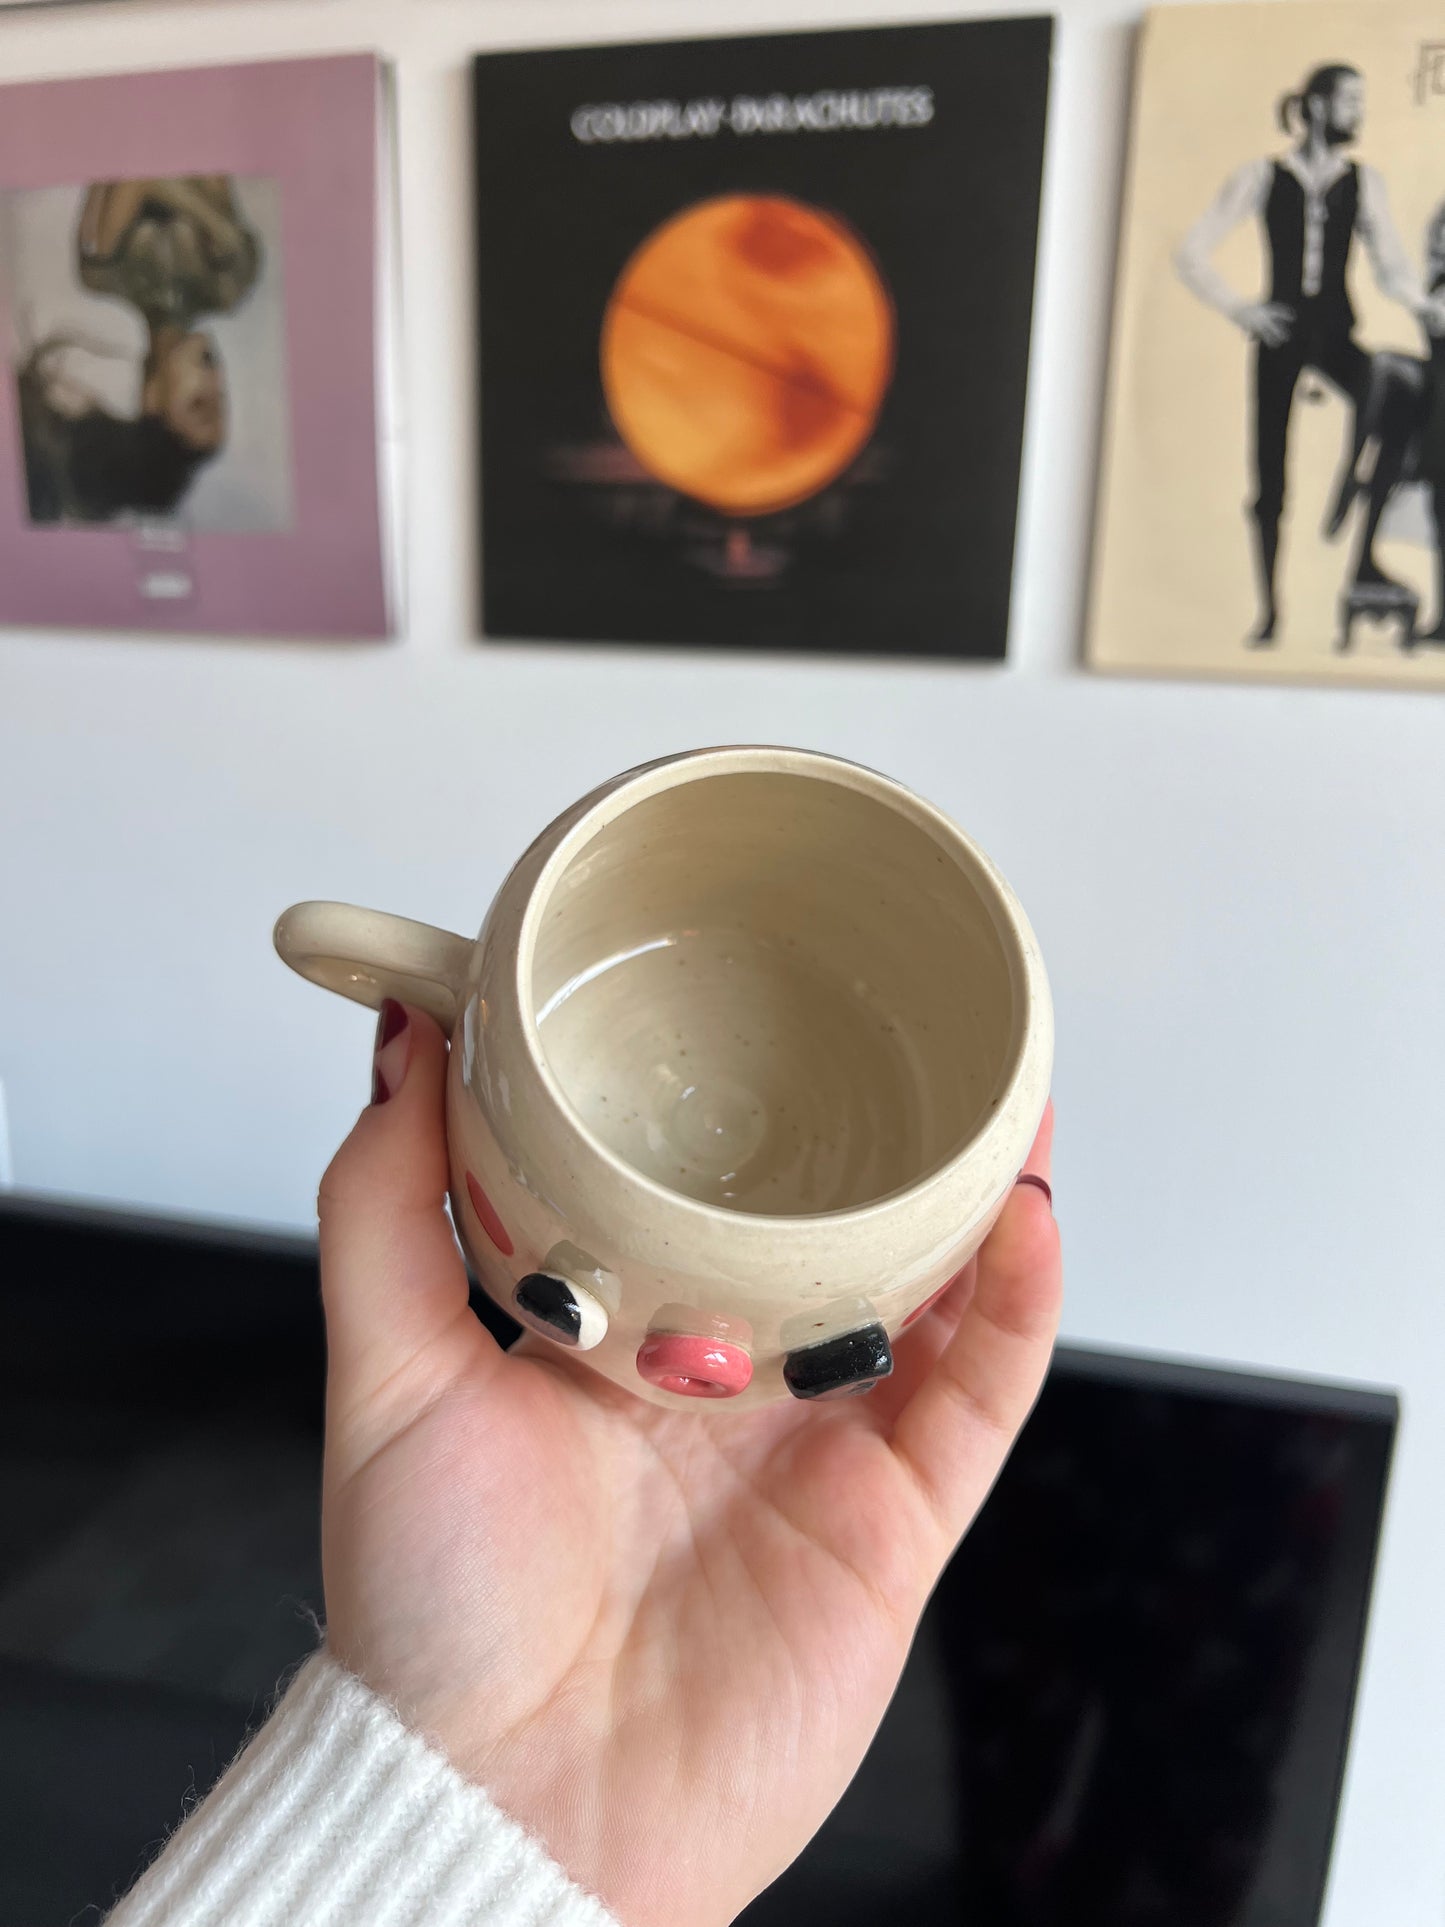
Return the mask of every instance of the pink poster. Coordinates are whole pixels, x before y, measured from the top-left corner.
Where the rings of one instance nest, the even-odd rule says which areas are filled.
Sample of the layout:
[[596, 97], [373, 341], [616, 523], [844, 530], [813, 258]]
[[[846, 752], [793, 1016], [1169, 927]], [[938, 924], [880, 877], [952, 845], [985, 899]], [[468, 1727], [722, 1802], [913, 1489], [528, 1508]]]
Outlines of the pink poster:
[[379, 281], [383, 69], [372, 55], [349, 56], [4, 86], [0, 99], [0, 623], [228, 635], [361, 638], [390, 634], [379, 396], [383, 338]]

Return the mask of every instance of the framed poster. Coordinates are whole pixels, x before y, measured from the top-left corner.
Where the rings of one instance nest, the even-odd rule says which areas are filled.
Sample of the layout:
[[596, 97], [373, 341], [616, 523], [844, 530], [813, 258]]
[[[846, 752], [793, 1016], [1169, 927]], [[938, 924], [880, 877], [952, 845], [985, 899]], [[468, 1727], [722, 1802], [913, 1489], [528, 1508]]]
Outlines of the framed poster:
[[1006, 649], [1051, 39], [1048, 19], [1012, 20], [482, 55], [475, 66], [480, 294], [484, 629], [493, 636], [1001, 658]]
[[374, 57], [363, 55], [6, 86], [0, 90], [0, 320], [6, 359], [0, 387], [0, 621], [12, 624], [293, 636], [379, 636], [389, 632], [389, 559], [378, 378], [383, 354], [381, 144], [385, 134], [384, 73]]
[[1352, 0], [1352, 4], [1181, 6], [1150, 13], [1142, 30], [1116, 304], [1109, 413], [1087, 658], [1099, 669], [1406, 684], [1445, 684], [1445, 26], [1430, 0]]

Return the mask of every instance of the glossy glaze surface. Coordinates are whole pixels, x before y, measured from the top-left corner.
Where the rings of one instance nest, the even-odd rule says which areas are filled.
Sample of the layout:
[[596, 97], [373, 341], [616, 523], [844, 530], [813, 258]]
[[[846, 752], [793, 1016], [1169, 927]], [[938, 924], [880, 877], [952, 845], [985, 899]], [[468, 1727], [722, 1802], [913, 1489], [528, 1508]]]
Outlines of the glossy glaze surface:
[[751, 771], [678, 787], [646, 800], [593, 838], [556, 879], [540, 922], [531, 992], [544, 1054], [562, 1092], [583, 1123], [621, 1160], [667, 1188], [730, 1210], [789, 1217], [854, 1209], [895, 1193], [937, 1168], [984, 1120], [1007, 1071], [1014, 1008], [1006, 956], [992, 919], [933, 836], [872, 797], [837, 791], [810, 776]]

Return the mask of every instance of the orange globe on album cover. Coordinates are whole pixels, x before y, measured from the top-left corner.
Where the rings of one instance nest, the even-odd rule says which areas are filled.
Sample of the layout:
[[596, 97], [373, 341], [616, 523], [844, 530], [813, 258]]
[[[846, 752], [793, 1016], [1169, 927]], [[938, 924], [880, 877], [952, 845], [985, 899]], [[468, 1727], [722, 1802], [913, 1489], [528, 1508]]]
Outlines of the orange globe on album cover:
[[837, 216], [783, 195], [727, 194], [688, 207], [656, 228], [626, 262], [610, 294], [601, 329], [600, 358], [604, 395], [615, 427], [637, 461], [655, 478], [730, 518], [768, 515], [795, 506], [820, 492], [853, 462], [871, 437], [894, 370], [894, 307], [875, 262], [858, 235]]

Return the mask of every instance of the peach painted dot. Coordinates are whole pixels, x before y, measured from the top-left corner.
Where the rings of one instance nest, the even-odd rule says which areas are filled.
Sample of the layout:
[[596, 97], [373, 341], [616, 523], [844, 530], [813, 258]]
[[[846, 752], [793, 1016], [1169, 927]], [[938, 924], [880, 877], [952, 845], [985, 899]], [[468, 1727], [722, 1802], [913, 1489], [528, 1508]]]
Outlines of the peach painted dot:
[[475, 1176], [469, 1170], [465, 1175], [468, 1194], [474, 1211], [488, 1237], [502, 1255], [509, 1257], [514, 1255], [515, 1247], [495, 1209]]
[[724, 1398], [734, 1396], [746, 1388], [752, 1377], [752, 1361], [746, 1350], [724, 1341], [691, 1334], [655, 1334], [644, 1340], [637, 1355], [637, 1370], [646, 1381], [666, 1391], [683, 1396], [705, 1398]]

